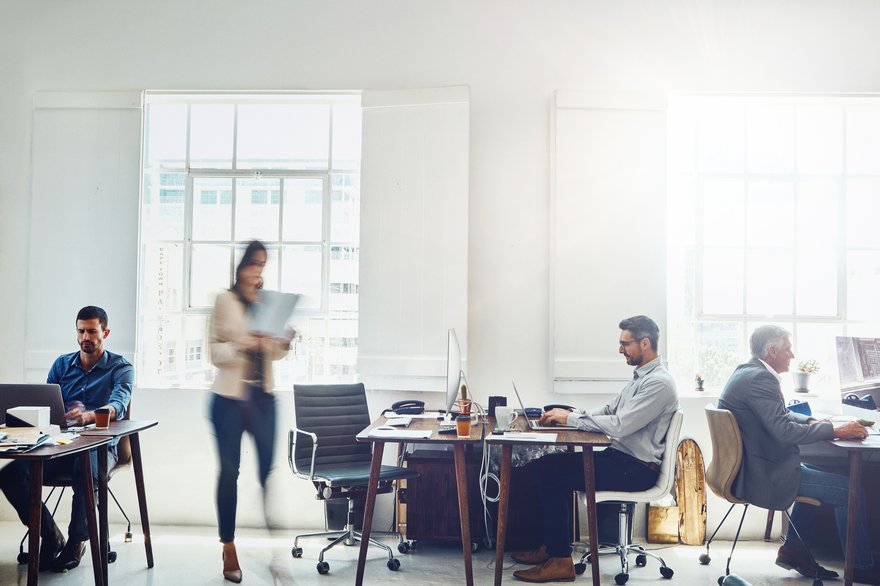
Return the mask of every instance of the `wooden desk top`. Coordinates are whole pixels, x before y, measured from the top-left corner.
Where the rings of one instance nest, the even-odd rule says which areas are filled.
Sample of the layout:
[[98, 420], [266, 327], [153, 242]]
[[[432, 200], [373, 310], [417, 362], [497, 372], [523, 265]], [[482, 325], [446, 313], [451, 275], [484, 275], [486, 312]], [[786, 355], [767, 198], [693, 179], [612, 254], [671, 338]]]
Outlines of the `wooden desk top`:
[[378, 442], [417, 443], [445, 443], [454, 444], [458, 443], [471, 444], [481, 442], [487, 431], [487, 424], [480, 421], [475, 425], [471, 425], [471, 433], [469, 438], [458, 438], [456, 433], [446, 434], [438, 434], [441, 421], [435, 418], [413, 418], [408, 426], [400, 428], [407, 431], [426, 430], [432, 430], [431, 438], [370, 437], [369, 432], [375, 427], [386, 424], [389, 419], [382, 415], [375, 420], [366, 428], [356, 436], [358, 442]]
[[[611, 440], [607, 435], [600, 433], [562, 429], [554, 431], [550, 430], [533, 431], [527, 429], [526, 422], [522, 417], [518, 417], [513, 423], [513, 434], [507, 432], [503, 435], [494, 435], [489, 433], [486, 438], [488, 442], [495, 444], [526, 445], [546, 445], [551, 443], [556, 445], [606, 447], [611, 445]], [[556, 434], [556, 440], [552, 442], [539, 439], [530, 440], [522, 439], [512, 439], [508, 436], [516, 433], [520, 432], [539, 435]], [[492, 429], [494, 429], [494, 422], [492, 418]]]
[[104, 429], [89, 428], [80, 433], [82, 436], [103, 437], [108, 437], [113, 438], [133, 434], [158, 425], [158, 422], [153, 420], [116, 420], [110, 422], [109, 427]]
[[111, 436], [92, 436], [90, 437], [81, 435], [70, 443], [65, 445], [47, 445], [41, 446], [29, 452], [0, 452], [0, 459], [25, 460], [48, 460], [60, 457], [74, 454], [91, 449], [110, 442], [114, 438]]

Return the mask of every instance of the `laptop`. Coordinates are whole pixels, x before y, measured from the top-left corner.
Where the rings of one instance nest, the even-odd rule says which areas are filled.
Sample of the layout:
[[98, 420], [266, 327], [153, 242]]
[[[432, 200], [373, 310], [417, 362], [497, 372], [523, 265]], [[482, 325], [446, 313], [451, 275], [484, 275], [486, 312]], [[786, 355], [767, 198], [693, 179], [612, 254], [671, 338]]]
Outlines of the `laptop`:
[[519, 394], [514, 381], [512, 381], [513, 388], [521, 408], [523, 417], [524, 417], [530, 430], [544, 430], [548, 431], [557, 430], [577, 430], [577, 427], [561, 424], [543, 425], [537, 420], [529, 418], [526, 414], [526, 409]]
[[62, 429], [66, 428], [65, 411], [60, 385], [55, 384], [0, 384], [0, 422], [5, 423], [6, 413], [8, 409], [21, 406], [48, 406], [50, 410], [50, 424], [58, 425]]

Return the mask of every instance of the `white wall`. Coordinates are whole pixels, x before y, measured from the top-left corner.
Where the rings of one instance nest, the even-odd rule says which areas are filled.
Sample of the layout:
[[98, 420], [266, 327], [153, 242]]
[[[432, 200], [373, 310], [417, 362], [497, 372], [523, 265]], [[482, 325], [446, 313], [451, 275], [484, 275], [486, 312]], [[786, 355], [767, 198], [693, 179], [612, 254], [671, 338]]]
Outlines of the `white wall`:
[[[27, 300], [36, 296], [26, 282], [29, 261], [52, 271], [59, 258], [27, 258], [32, 99], [35, 91], [117, 91], [149, 89], [382, 89], [470, 85], [470, 140], [468, 338], [469, 381], [477, 397], [506, 393], [511, 376], [539, 403], [549, 399], [549, 301], [550, 111], [555, 90], [655, 93], [680, 90], [862, 92], [880, 90], [880, 41], [874, 31], [880, 5], [869, 1], [760, 1], [654, 0], [609, 2], [582, 0], [543, 2], [484, 0], [342, 2], [338, 0], [225, 0], [126, 2], [106, 0], [0, 0], [0, 272], [4, 277], [0, 303], [5, 309], [6, 335], [0, 337], [0, 381], [24, 380], [23, 332]], [[143, 436], [153, 517], [156, 523], [176, 521], [211, 524], [213, 459], [201, 391], [139, 392], [137, 415], [162, 419], [161, 427]], [[594, 253], [619, 256], [620, 264], [595, 278], [598, 285], [627, 280], [654, 303], [665, 295], [665, 282], [640, 279], [638, 250], [615, 247], [625, 227], [605, 226], [607, 247]], [[283, 469], [283, 458], [278, 462], [289, 489], [278, 504], [287, 506], [292, 524], [317, 525], [321, 515], [307, 487], [293, 483]], [[242, 523], [258, 520], [250, 458], [242, 474]], [[695, 405], [686, 413], [685, 432], [698, 436], [703, 423], [701, 408]], [[135, 298], [133, 285], [102, 275], [102, 285]], [[585, 336], [608, 340], [609, 357], [614, 359], [616, 330], [583, 332]], [[374, 411], [395, 397], [370, 397]], [[657, 219], [656, 238], [664, 239], [663, 221]], [[566, 397], [571, 401], [596, 401], [602, 397]], [[96, 234], [95, 245], [113, 246]], [[636, 216], [641, 202], [627, 202]], [[289, 414], [289, 396], [281, 399]]]

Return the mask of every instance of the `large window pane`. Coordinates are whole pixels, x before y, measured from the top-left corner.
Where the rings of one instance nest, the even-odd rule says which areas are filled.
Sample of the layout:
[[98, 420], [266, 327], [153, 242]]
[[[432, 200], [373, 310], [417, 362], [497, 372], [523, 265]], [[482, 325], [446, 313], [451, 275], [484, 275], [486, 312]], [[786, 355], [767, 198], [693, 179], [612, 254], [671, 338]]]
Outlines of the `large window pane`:
[[359, 238], [360, 219], [359, 215], [360, 203], [360, 192], [359, 175], [351, 174], [336, 174], [331, 176], [331, 241], [336, 242], [357, 242]]
[[178, 312], [182, 310], [184, 249], [183, 243], [143, 243], [141, 270], [141, 289], [140, 314], [160, 314], [170, 312]]
[[190, 275], [190, 307], [211, 307], [217, 294], [231, 286], [230, 267], [231, 248], [227, 245], [199, 244], [193, 244], [191, 256]]
[[317, 309], [321, 307], [322, 255], [322, 247], [317, 245], [289, 245], [283, 247], [281, 269], [282, 273], [281, 286], [281, 291], [299, 293], [305, 296], [300, 301], [298, 306], [307, 309]]
[[708, 248], [703, 251], [702, 274], [702, 310], [704, 314], [717, 314], [726, 315], [743, 313], [743, 252], [739, 249], [718, 249]]
[[190, 134], [190, 167], [198, 168], [228, 169], [232, 167], [234, 121], [234, 104], [192, 104], [191, 109]]
[[797, 172], [802, 173], [840, 173], [843, 169], [843, 110], [840, 106], [822, 105], [804, 105], [798, 107], [796, 137], [797, 151]]
[[237, 167], [243, 169], [255, 168], [272, 169], [327, 169], [329, 165], [329, 117], [330, 107], [326, 105], [289, 105], [250, 104], [239, 106], [238, 119]]
[[698, 350], [698, 370], [693, 374], [700, 374], [704, 381], [704, 385], [709, 388], [721, 389], [737, 365], [741, 363], [745, 354], [743, 346], [743, 324], [736, 322], [710, 322], [696, 324], [697, 333], [696, 342]]
[[856, 105], [847, 107], [846, 112], [846, 171], [851, 174], [880, 174], [880, 109], [873, 105]]
[[847, 181], [847, 194], [846, 227], [847, 243], [849, 247], [875, 247], [880, 246], [880, 231], [877, 226], [880, 215], [880, 179], [872, 178], [858, 178]]
[[783, 315], [791, 315], [793, 308], [793, 252], [789, 249], [758, 249], [749, 251], [747, 255], [747, 268], [746, 279], [747, 301], [746, 312], [750, 314]]
[[794, 218], [794, 192], [793, 185], [786, 181], [752, 181], [748, 186], [747, 242], [749, 246], [791, 246], [793, 242]]
[[152, 104], [148, 111], [145, 134], [145, 167], [150, 168], [160, 167], [181, 169], [186, 167], [187, 106], [183, 104]]
[[269, 240], [277, 240], [279, 232], [280, 179], [236, 179], [235, 233], [235, 240], [239, 241], [256, 239]]
[[709, 180], [704, 183], [702, 234], [704, 246], [717, 246], [742, 245], [744, 240], [744, 216], [745, 186], [743, 181]]
[[229, 241], [231, 237], [232, 203], [232, 180], [228, 178], [193, 178], [192, 237], [195, 240]]
[[797, 189], [797, 244], [799, 248], [820, 247], [835, 253], [838, 246], [839, 188], [839, 182], [825, 180], [799, 181]]
[[817, 247], [806, 247], [798, 250], [796, 301], [796, 311], [797, 315], [838, 316], [838, 266], [836, 250]]
[[791, 173], [794, 167], [794, 107], [789, 104], [753, 104], [748, 107], [747, 139], [748, 173]]
[[356, 312], [358, 308], [359, 276], [359, 250], [356, 246], [348, 245], [331, 245], [329, 288], [329, 311], [334, 312]]
[[144, 190], [141, 223], [142, 241], [182, 240], [184, 233], [184, 219], [185, 177], [183, 173], [158, 172], [144, 174]]
[[283, 239], [287, 241], [318, 241], [322, 240], [323, 220], [323, 204], [324, 192], [323, 181], [319, 179], [300, 179], [286, 178], [284, 182], [284, 200]]
[[736, 173], [745, 171], [745, 108], [741, 105], [726, 103], [707, 103], [700, 106], [698, 118], [698, 153], [700, 171], [705, 172]]
[[818, 361], [820, 369], [817, 374], [811, 375], [810, 386], [811, 390], [819, 390], [825, 388], [837, 387], [838, 376], [836, 362], [836, 352], [835, 337], [844, 335], [844, 329], [842, 324], [803, 323], [797, 325], [793, 342], [793, 349], [796, 356], [792, 363], [792, 370], [795, 370], [800, 362], [813, 359]]
[[847, 257], [848, 278], [847, 283], [847, 316], [850, 320], [865, 321], [880, 321], [880, 304], [877, 293], [880, 289], [880, 251], [850, 251]]

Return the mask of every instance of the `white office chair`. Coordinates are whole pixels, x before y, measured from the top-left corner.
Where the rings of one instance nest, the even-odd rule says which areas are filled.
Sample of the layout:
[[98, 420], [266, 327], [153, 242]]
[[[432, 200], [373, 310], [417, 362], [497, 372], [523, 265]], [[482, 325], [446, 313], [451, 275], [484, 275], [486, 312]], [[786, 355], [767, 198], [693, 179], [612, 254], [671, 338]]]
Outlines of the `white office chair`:
[[[646, 566], [648, 556], [655, 558], [661, 564], [660, 571], [663, 578], [670, 579], [674, 573], [661, 557], [647, 550], [643, 546], [632, 543], [632, 512], [634, 503], [648, 503], [661, 499], [670, 493], [674, 485], [676, 453], [683, 419], [683, 412], [679, 410], [673, 414], [665, 439], [665, 447], [659, 475], [656, 484], [645, 491], [633, 492], [596, 491], [596, 502], [619, 502], [619, 534], [618, 543], [614, 545], [600, 545], [599, 554], [617, 553], [621, 562], [621, 572], [615, 576], [615, 584], [624, 585], [629, 580], [628, 565], [628, 554], [636, 553], [636, 566]], [[576, 574], [582, 574], [585, 570], [590, 555], [588, 550], [575, 567]]]

